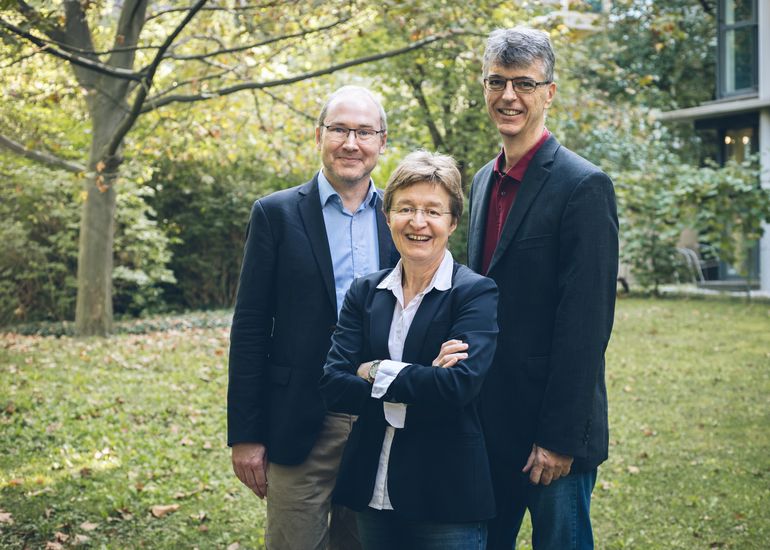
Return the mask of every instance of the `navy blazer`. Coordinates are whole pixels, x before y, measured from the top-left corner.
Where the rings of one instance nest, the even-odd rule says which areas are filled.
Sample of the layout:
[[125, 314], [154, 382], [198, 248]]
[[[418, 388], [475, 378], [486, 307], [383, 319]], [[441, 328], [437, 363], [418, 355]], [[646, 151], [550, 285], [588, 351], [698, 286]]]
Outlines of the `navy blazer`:
[[[255, 202], [251, 213], [230, 338], [228, 401], [228, 444], [247, 443], [265, 443], [270, 462], [289, 465], [303, 463], [314, 444], [326, 413], [319, 391], [318, 383], [337, 321], [336, 295], [333, 268], [320, 201], [317, 177], [302, 185], [274, 193]], [[382, 202], [378, 192], [376, 207], [380, 267], [392, 267], [398, 259], [381, 207]]]
[[[495, 361], [483, 389], [482, 410], [490, 456], [510, 462], [517, 468], [523, 466], [533, 444], [574, 457], [573, 471], [592, 469], [607, 458], [608, 430], [604, 354], [609, 340], [613, 322], [618, 262], [618, 223], [612, 180], [598, 168], [558, 143], [551, 135], [531, 159], [486, 275], [496, 281], [500, 293], [498, 318], [500, 333]], [[481, 272], [484, 239], [494, 164], [492, 160], [475, 175], [471, 188], [468, 251], [469, 267]]]
[[[497, 291], [494, 282], [473, 272], [465, 266], [454, 264], [452, 287], [446, 291], [432, 290], [425, 296], [413, 320], [405, 342], [402, 361], [408, 363], [392, 382], [383, 399], [408, 405], [404, 428], [396, 430], [392, 445], [388, 473], [388, 494], [394, 509], [403, 517], [429, 521], [450, 522], [483, 521], [495, 515], [495, 507], [487, 456], [478, 409], [478, 395], [494, 355], [496, 334]], [[391, 290], [375, 288], [391, 270], [387, 270], [355, 280], [346, 297], [321, 381], [321, 391], [330, 410], [359, 415], [345, 449], [334, 494], [335, 501], [355, 510], [365, 510], [372, 497], [386, 425], [382, 400], [371, 397], [372, 385], [355, 374], [359, 365], [370, 360], [389, 358], [388, 340], [396, 299]], [[431, 367], [443, 341], [456, 337], [469, 344], [469, 357], [450, 368]]]

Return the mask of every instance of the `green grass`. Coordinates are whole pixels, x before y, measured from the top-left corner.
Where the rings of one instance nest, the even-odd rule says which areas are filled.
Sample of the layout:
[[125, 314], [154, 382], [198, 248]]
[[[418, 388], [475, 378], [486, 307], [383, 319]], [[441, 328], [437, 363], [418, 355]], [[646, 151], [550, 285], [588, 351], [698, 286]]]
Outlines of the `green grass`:
[[[0, 548], [41, 548], [56, 541], [64, 548], [224, 548], [236, 542], [243, 548], [260, 548], [265, 506], [232, 476], [225, 440], [227, 328], [180, 328], [143, 335], [125, 334], [106, 340], [7, 335], [0, 338]], [[669, 549], [766, 548], [770, 539], [770, 304], [716, 301], [621, 299], [608, 358], [607, 379], [610, 396], [611, 449], [609, 461], [601, 467], [593, 501], [593, 516], [597, 548]], [[177, 510], [157, 519], [150, 511], [155, 505], [180, 505]], [[530, 548], [525, 525], [518, 548]]]

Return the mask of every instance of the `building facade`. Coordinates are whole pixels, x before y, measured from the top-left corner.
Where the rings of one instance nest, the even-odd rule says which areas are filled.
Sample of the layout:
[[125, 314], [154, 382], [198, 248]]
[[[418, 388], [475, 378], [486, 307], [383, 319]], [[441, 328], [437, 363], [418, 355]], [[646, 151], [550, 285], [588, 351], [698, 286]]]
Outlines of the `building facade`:
[[[717, 81], [715, 99], [695, 107], [660, 113], [659, 119], [665, 121], [691, 122], [713, 152], [714, 159], [721, 164], [731, 159], [742, 160], [750, 154], [759, 153], [761, 166], [761, 185], [770, 190], [770, 0], [718, 0]], [[756, 247], [749, 270], [763, 292], [770, 292], [770, 225], [765, 224], [763, 237]], [[717, 278], [724, 280], [739, 277], [730, 266], [722, 264], [718, 269]]]

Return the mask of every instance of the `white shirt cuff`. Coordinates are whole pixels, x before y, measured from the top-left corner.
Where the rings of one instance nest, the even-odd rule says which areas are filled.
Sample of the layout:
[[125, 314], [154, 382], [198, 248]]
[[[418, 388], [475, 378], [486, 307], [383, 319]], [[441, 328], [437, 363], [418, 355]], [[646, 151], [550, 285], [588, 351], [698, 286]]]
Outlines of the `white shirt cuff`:
[[[371, 393], [371, 397], [380, 398], [384, 396], [392, 382], [402, 369], [409, 364], [397, 361], [389, 360], [383, 360], [378, 367]], [[388, 423], [395, 428], [403, 428], [405, 424], [406, 408], [406, 404], [397, 403], [383, 402], [385, 417]]]

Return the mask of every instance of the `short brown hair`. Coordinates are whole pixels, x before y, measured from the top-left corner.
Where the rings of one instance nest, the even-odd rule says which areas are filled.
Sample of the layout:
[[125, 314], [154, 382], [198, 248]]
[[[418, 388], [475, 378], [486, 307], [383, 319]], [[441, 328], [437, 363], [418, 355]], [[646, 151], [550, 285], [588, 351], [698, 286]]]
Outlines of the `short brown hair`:
[[418, 150], [406, 156], [391, 174], [386, 187], [383, 200], [383, 209], [386, 215], [391, 209], [395, 192], [419, 183], [429, 183], [442, 186], [448, 193], [450, 197], [450, 203], [449, 208], [454, 221], [459, 223], [463, 210], [463, 196], [461, 178], [456, 162], [451, 156], [438, 153], [433, 153], [423, 150]]

